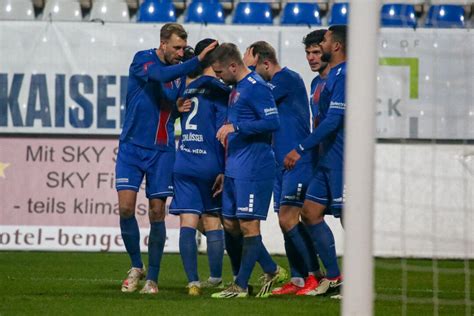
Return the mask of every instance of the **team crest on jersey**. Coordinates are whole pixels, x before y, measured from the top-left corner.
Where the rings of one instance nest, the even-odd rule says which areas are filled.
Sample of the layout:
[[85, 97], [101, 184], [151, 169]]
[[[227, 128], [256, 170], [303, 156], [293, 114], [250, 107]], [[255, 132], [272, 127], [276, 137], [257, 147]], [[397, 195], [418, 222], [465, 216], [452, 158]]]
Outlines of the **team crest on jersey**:
[[237, 90], [233, 90], [230, 95], [229, 98], [229, 105], [233, 105], [234, 104], [238, 101], [240, 94]]
[[164, 87], [168, 89], [172, 89], [173, 87], [173, 82], [171, 81], [169, 82], [164, 83]]

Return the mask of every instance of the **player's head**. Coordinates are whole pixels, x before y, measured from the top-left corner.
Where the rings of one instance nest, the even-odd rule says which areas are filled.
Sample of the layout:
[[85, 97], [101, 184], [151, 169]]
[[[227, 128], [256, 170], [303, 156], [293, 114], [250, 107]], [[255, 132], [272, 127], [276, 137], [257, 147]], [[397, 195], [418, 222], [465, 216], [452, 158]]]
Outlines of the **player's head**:
[[236, 45], [232, 43], [224, 43], [215, 49], [213, 59], [212, 67], [218, 78], [222, 79], [225, 83], [230, 84], [235, 84], [237, 81], [237, 74], [240, 68], [244, 68], [245, 66], [242, 59], [241, 54]]
[[160, 45], [159, 49], [163, 56], [165, 62], [169, 64], [175, 64], [179, 63], [182, 59], [184, 55], [184, 50], [187, 44], [187, 34], [182, 25], [175, 23], [167, 23], [161, 28], [160, 33]]
[[322, 49], [321, 44], [327, 31], [323, 29], [319, 30], [312, 31], [303, 38], [303, 43], [305, 46], [306, 58], [310, 67], [313, 72], [318, 72], [320, 73], [327, 67], [328, 63], [321, 60], [322, 54]]
[[326, 33], [322, 42], [321, 41], [321, 46], [323, 50], [323, 54], [322, 58], [324, 62], [325, 61], [331, 62], [336, 54], [340, 56], [345, 57], [346, 53], [347, 35], [347, 25], [334, 25], [329, 27]]
[[279, 64], [278, 62], [275, 49], [268, 43], [264, 41], [258, 41], [250, 45], [249, 49], [251, 49], [254, 57], [257, 57], [256, 72], [263, 78], [267, 81], [271, 80], [273, 73], [272, 69]]
[[[214, 55], [215, 47], [213, 50], [208, 53], [200, 63], [200, 65], [196, 70], [189, 74], [188, 73], [188, 77], [193, 78], [195, 78], [203, 74], [203, 71], [211, 66], [214, 60]], [[193, 50], [193, 56], [196, 56], [200, 54], [205, 48], [211, 44], [216, 41], [215, 39], [207, 38], [198, 42]]]

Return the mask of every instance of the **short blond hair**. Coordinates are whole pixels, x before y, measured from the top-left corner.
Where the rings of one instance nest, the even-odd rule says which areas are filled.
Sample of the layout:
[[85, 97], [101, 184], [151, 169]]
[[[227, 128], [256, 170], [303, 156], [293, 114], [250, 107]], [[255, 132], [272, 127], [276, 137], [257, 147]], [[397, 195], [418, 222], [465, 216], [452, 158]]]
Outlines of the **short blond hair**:
[[184, 40], [187, 40], [188, 35], [183, 26], [177, 23], [168, 23], [164, 25], [163, 26], [160, 31], [160, 40], [169, 40], [173, 34], [175, 34], [180, 38]]

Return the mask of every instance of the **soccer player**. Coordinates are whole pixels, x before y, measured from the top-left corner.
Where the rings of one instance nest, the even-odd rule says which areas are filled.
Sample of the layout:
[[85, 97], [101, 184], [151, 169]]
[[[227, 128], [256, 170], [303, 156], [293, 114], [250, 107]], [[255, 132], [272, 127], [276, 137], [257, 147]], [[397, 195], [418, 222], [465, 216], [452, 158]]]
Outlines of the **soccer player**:
[[174, 123], [173, 109], [182, 82], [180, 78], [198, 67], [199, 63], [216, 44], [212, 44], [198, 56], [184, 63], [180, 64], [187, 41], [187, 33], [181, 25], [174, 23], [168, 23], [161, 28], [159, 49], [150, 49], [136, 53], [130, 66], [127, 96], [125, 121], [121, 135], [116, 165], [116, 189], [118, 193], [121, 231], [125, 246], [131, 260], [131, 268], [122, 284], [122, 292], [132, 292], [136, 290], [140, 279], [145, 278], [145, 268], [142, 262], [140, 251], [140, 234], [135, 214], [136, 196], [144, 176], [146, 176], [146, 195], [149, 201], [149, 212], [150, 230], [148, 246], [149, 264], [145, 285], [140, 292], [151, 294], [158, 293], [157, 283], [161, 259], [166, 238], [165, 219], [165, 202], [167, 197], [172, 195], [171, 175], [175, 156]]
[[[185, 102], [178, 102], [178, 110], [182, 112], [181, 121], [181, 127], [182, 133], [179, 141], [173, 173], [174, 196], [170, 208], [170, 214], [180, 215], [180, 236], [179, 247], [184, 268], [188, 278], [188, 294], [194, 296], [201, 295], [201, 286], [216, 287], [222, 283], [222, 265], [224, 249], [224, 238], [220, 216], [222, 209], [222, 200], [220, 194], [222, 190], [224, 166], [224, 148], [215, 136], [219, 127], [223, 126], [227, 113], [227, 104], [230, 88], [217, 79], [211, 67], [212, 57], [212, 51], [203, 60], [200, 67], [195, 71], [189, 74], [186, 83], [186, 87], [182, 96]], [[201, 216], [207, 241], [207, 250], [211, 275], [207, 282], [200, 283], [198, 275], [196, 232]], [[205, 39], [197, 43], [194, 52], [198, 54], [216, 40]]]
[[320, 159], [313, 179], [308, 187], [302, 213], [304, 221], [318, 250], [319, 255], [327, 271], [326, 277], [320, 281], [319, 286], [313, 291], [306, 294], [311, 295], [319, 295], [339, 291], [342, 284], [342, 279], [337, 260], [334, 237], [330, 228], [324, 220], [325, 211], [329, 208], [333, 216], [340, 218], [342, 214], [343, 202], [343, 165], [345, 99], [346, 49], [346, 26], [342, 25], [330, 26], [321, 43], [324, 60], [328, 61], [330, 69], [325, 86], [321, 93], [318, 105], [320, 122], [312, 134], [301, 143], [285, 157], [284, 163], [286, 168], [293, 169], [296, 163], [304, 153], [321, 144]]
[[311, 70], [319, 74], [311, 81], [311, 93], [310, 104], [313, 117], [313, 129], [318, 125], [318, 104], [321, 92], [326, 84], [326, 81], [330, 68], [327, 61], [322, 61], [322, 50], [321, 43], [327, 30], [322, 29], [313, 31], [306, 35], [303, 40], [305, 47], [306, 58]]
[[271, 197], [275, 170], [275, 160], [271, 145], [271, 133], [279, 129], [279, 122], [278, 111], [269, 87], [259, 75], [249, 70], [243, 62], [239, 50], [234, 44], [224, 43], [215, 50], [215, 61], [212, 66], [217, 76], [225, 82], [234, 86], [229, 98], [227, 121], [218, 131], [216, 136], [222, 144], [227, 143], [227, 150], [223, 196], [223, 206], [224, 228], [226, 232], [226, 248], [230, 257], [234, 271], [238, 266], [238, 272], [233, 285], [223, 291], [212, 294], [213, 298], [240, 298], [248, 296], [248, 282], [257, 259], [262, 266], [264, 272], [272, 275], [271, 279], [265, 284], [257, 295], [259, 297], [266, 297], [271, 294], [270, 290], [272, 283], [282, 278], [286, 278], [286, 271], [276, 265], [268, 253], [262, 242], [260, 231], [260, 221], [266, 218]]
[[247, 50], [244, 59], [248, 66], [254, 66], [257, 73], [264, 79], [269, 82], [278, 109], [280, 120], [280, 129], [273, 133], [273, 148], [276, 158], [276, 177], [273, 190], [274, 202], [274, 209], [278, 214], [280, 226], [283, 232], [285, 243], [285, 248], [291, 270], [291, 281], [272, 291], [274, 295], [292, 294], [303, 295], [310, 291], [315, 289], [318, 283], [317, 278], [322, 278], [316, 252], [312, 241], [303, 223], [300, 222], [300, 215], [307, 186], [312, 178], [314, 153], [308, 152], [299, 160], [294, 169], [286, 170], [283, 164], [283, 160], [286, 155], [290, 151], [310, 134], [310, 113], [306, 87], [300, 75], [286, 67], [281, 67], [278, 62], [274, 48], [266, 42], [260, 41], [252, 44]]

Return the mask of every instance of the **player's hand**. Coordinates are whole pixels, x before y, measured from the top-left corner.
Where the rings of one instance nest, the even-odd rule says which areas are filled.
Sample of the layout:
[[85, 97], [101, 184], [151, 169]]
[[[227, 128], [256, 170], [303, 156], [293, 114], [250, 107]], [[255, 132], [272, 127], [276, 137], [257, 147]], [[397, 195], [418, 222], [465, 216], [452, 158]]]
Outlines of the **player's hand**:
[[205, 48], [203, 50], [198, 56], [199, 61], [202, 61], [207, 54], [214, 49], [215, 49], [219, 42], [215, 41], [214, 42], [210, 44]]
[[213, 193], [213, 197], [215, 197], [222, 193], [223, 189], [224, 181], [224, 174], [219, 174], [216, 178], [212, 188]]
[[292, 150], [292, 151], [288, 153], [284, 159], [284, 164], [285, 168], [289, 170], [293, 169], [296, 163], [301, 157], [301, 156], [296, 150]]
[[247, 48], [243, 56], [243, 60], [244, 64], [248, 67], [252, 66], [256, 66], [258, 58], [258, 54], [255, 56], [254, 57], [253, 51], [253, 47], [249, 48]]
[[192, 105], [192, 101], [189, 99], [178, 98], [177, 102], [177, 106], [178, 112], [182, 113], [189, 112], [191, 109]]
[[228, 134], [235, 132], [235, 130], [233, 124], [224, 124], [218, 131], [216, 135], [216, 138], [220, 141], [223, 146], [225, 146], [225, 143], [228, 136]]

